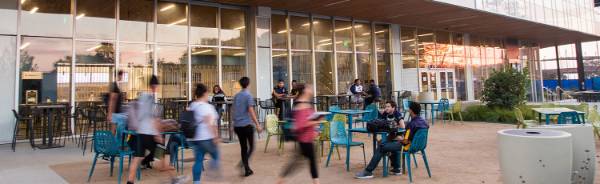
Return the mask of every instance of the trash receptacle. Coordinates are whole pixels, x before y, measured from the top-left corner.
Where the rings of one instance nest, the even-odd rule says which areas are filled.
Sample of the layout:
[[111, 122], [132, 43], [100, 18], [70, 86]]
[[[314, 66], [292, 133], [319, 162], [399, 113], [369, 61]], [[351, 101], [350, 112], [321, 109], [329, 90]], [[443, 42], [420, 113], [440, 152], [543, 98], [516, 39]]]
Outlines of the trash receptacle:
[[562, 131], [546, 129], [506, 129], [497, 132], [498, 136], [500, 164], [503, 183], [512, 184], [519, 183], [542, 184], [565, 184], [570, 183], [572, 166], [572, 138], [570, 133]]
[[595, 139], [592, 125], [588, 124], [560, 124], [556, 125], [545, 125], [532, 128], [537, 129], [551, 129], [564, 131], [570, 133], [572, 136], [573, 153], [573, 157], [572, 164], [573, 164], [572, 171], [571, 183], [576, 184], [593, 184], [595, 175], [596, 164], [596, 160]]

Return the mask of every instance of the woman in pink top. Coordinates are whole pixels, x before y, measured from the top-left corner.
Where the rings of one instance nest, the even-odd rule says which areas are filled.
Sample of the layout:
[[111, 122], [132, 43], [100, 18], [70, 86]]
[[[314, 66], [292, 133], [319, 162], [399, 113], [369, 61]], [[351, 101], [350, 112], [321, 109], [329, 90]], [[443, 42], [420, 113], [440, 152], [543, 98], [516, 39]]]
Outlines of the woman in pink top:
[[296, 141], [298, 141], [300, 146], [300, 153], [302, 156], [295, 156], [285, 167], [282, 172], [278, 183], [281, 184], [284, 182], [284, 178], [292, 173], [297, 168], [304, 155], [310, 162], [310, 172], [313, 180], [313, 184], [319, 184], [317, 166], [313, 142], [318, 133], [316, 132], [316, 128], [322, 119], [308, 119], [315, 111], [311, 102], [313, 95], [312, 85], [297, 84], [297, 88], [299, 92], [297, 98], [294, 102], [294, 132], [296, 137]]

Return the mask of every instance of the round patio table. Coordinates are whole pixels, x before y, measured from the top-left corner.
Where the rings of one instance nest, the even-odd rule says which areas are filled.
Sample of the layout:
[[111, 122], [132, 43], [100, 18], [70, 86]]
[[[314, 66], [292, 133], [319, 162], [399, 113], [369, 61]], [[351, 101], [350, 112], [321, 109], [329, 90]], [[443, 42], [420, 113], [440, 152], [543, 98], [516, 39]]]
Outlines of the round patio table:
[[[372, 137], [373, 151], [374, 154], [376, 150], [379, 145], [378, 143], [377, 145], [377, 136], [380, 135], [381, 135], [382, 139], [382, 143], [388, 142], [387, 141], [388, 132], [375, 132]], [[383, 172], [383, 176], [386, 177], [388, 176], [387, 157], [384, 157], [383, 160], [383, 167], [384, 171]], [[350, 129], [351, 132], [362, 133], [372, 133], [365, 128], [353, 128], [355, 129]], [[406, 131], [405, 130], [404, 128], [398, 128], [397, 133], [402, 134]], [[401, 163], [403, 160], [404, 159], [401, 159]], [[404, 164], [401, 165], [404, 167]]]

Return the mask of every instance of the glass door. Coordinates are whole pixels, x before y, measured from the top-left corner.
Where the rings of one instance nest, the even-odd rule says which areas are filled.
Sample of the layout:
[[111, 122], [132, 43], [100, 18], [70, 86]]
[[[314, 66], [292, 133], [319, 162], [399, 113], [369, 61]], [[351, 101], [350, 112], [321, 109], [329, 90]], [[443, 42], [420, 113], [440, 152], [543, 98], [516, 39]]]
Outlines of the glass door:
[[421, 92], [434, 92], [434, 99], [437, 100], [444, 98], [450, 99], [454, 100], [456, 92], [455, 85], [455, 78], [454, 71], [448, 70], [436, 70], [438, 71], [430, 70], [427, 70], [420, 72], [420, 78]]

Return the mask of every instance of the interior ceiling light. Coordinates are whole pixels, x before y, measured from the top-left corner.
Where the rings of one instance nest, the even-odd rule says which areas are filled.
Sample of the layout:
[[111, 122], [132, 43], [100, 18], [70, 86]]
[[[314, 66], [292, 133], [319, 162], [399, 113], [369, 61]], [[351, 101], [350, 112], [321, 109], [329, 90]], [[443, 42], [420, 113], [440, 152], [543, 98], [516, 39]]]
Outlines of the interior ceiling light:
[[366, 36], [371, 34], [367, 32], [368, 33], [363, 33], [362, 36]]
[[21, 0], [20, 3], [23, 4], [28, 0]]
[[331, 41], [331, 39], [325, 39], [317, 41], [320, 43], [327, 42]]
[[382, 30], [374, 32], [376, 34], [378, 34], [386, 32], [386, 30]]
[[86, 51], [90, 52], [95, 50], [101, 47], [103, 45], [97, 45], [93, 47], [87, 49]]
[[180, 20], [179, 20], [169, 24], [166, 26], [168, 27], [172, 26], [176, 24], [182, 23], [188, 20], [185, 18]]
[[213, 51], [210, 49], [206, 49], [208, 50], [197, 51], [192, 53], [192, 55], [202, 54], [203, 53], [207, 53]]
[[424, 33], [426, 34], [422, 34], [416, 35], [420, 37], [427, 36], [431, 36], [434, 34], [432, 33]]
[[164, 7], [159, 10], [162, 12], [166, 11], [175, 7], [175, 4], [171, 4], [169, 5]]
[[324, 7], [328, 7], [344, 3], [351, 1], [352, 0], [340, 0], [342, 1], [338, 1], [324, 5]]
[[[286, 28], [285, 30], [281, 30], [276, 33], [280, 34], [287, 33], [288, 30]], [[290, 31], [291, 31], [291, 30], [290, 29]]]
[[30, 45], [30, 42], [28, 42], [24, 43], [22, 46], [21, 44], [20, 50], [22, 50], [26, 48]]
[[287, 54], [278, 54], [276, 55], [271, 56], [273, 57], [278, 57], [287, 56]]
[[233, 29], [237, 30], [240, 30], [245, 29], [245, 26], [241, 26]]
[[34, 7], [30, 10], [30, 14], [32, 14], [36, 13], [39, 9], [38, 7]]
[[236, 53], [232, 55], [234, 56], [245, 56], [245, 53], [243, 52], [239, 53]]
[[78, 14], [80, 15], [76, 16], [76, 20], [78, 20], [85, 16], [85, 13], [81, 13], [83, 14]]

